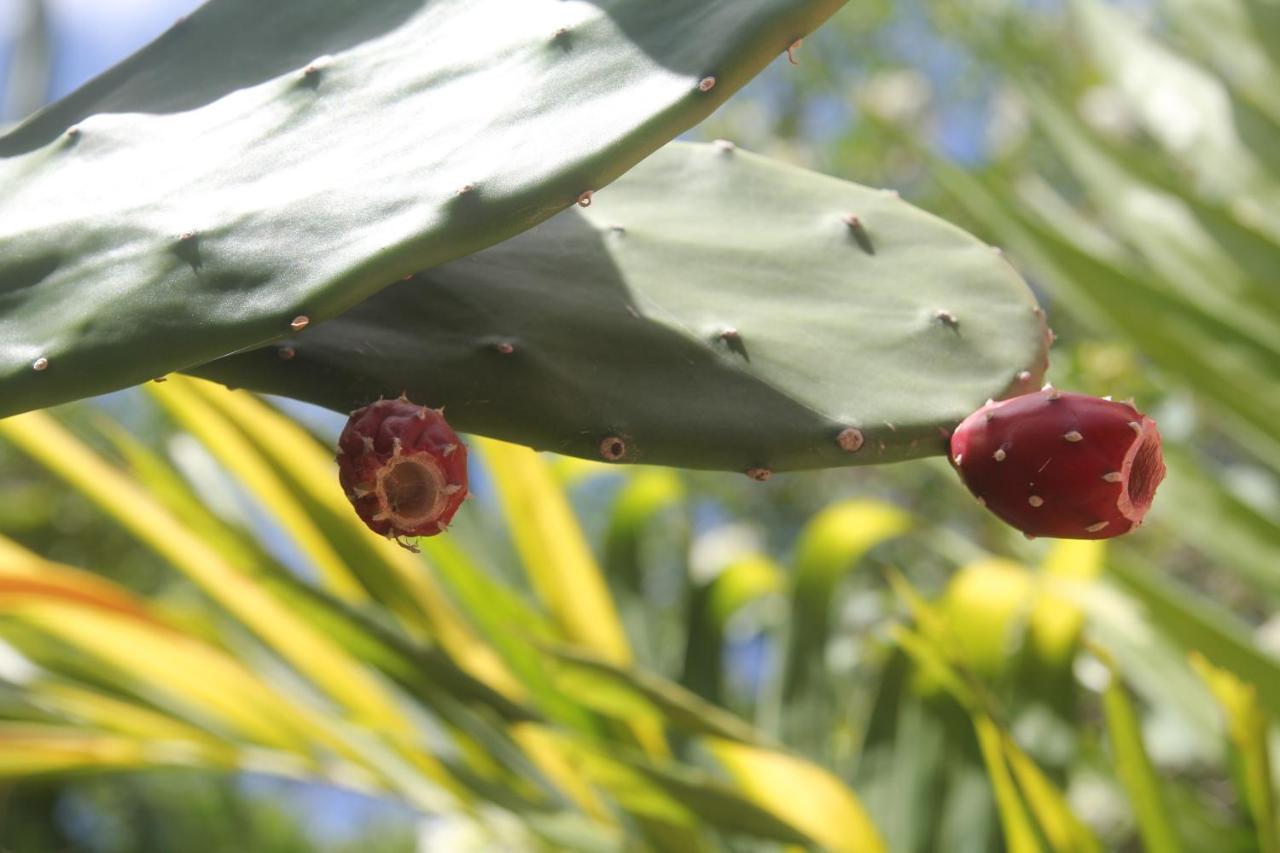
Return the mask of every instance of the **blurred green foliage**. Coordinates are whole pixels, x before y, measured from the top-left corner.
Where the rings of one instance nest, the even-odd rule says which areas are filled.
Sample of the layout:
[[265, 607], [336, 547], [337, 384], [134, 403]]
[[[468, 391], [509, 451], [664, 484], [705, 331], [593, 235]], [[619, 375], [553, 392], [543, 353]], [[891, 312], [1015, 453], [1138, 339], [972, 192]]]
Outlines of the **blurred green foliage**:
[[[1041, 292], [1059, 337], [1053, 356], [1055, 385], [1137, 399], [1162, 424], [1170, 470], [1146, 529], [1110, 544], [1027, 542], [976, 508], [944, 462], [780, 476], [763, 485], [724, 475], [596, 466], [482, 443], [478, 495], [449, 536], [426, 542], [422, 561], [368, 542], [343, 516], [324, 450], [242, 396], [176, 380], [56, 414], [77, 438], [67, 446], [52, 421], [0, 421], [0, 533], [25, 547], [0, 549], [0, 637], [34, 663], [4, 667], [0, 761], [15, 798], [0, 834], [14, 849], [42, 849], [56, 800], [81, 798], [96, 812], [217, 837], [232, 822], [261, 849], [293, 849], [298, 829], [269, 802], [242, 803], [228, 784], [136, 768], [180, 763], [269, 772], [356, 788], [458, 829], [452, 843], [536, 849], [771, 849], [790, 842], [889, 851], [1276, 850], [1275, 765], [1268, 750], [1280, 709], [1280, 417], [1280, 334], [1280, 122], [1276, 15], [1262, 0], [1174, 1], [1123, 9], [1091, 2], [1021, 4], [851, 3], [840, 15], [700, 128], [698, 133], [902, 193], [998, 243]], [[148, 619], [199, 644], [191, 655], [130, 666], [128, 643], [108, 653], [58, 620], [74, 615], [121, 627], [70, 595], [78, 588], [99, 603], [144, 607]], [[261, 632], [260, 594], [381, 698], [356, 702]], [[86, 443], [149, 502], [114, 505], [69, 469], [52, 478], [61, 449]], [[219, 679], [292, 724], [257, 726], [179, 678], [193, 660], [219, 662]], [[247, 456], [271, 471], [327, 545], [252, 494]], [[174, 551], [145, 532], [155, 514], [168, 514], [209, 552]], [[90, 768], [132, 769], [123, 788], [104, 787], [105, 776], [55, 789], [44, 779]], [[27, 551], [113, 579], [109, 589], [31, 558]], [[337, 552], [350, 577], [316, 573], [318, 547]], [[220, 582], [244, 576], [254, 592], [229, 596]], [[410, 849], [404, 839], [360, 842], [367, 849]], [[151, 849], [125, 837], [92, 849]], [[195, 430], [213, 412], [229, 433]], [[128, 451], [114, 422], [142, 441]], [[232, 571], [211, 578], [205, 559]]]

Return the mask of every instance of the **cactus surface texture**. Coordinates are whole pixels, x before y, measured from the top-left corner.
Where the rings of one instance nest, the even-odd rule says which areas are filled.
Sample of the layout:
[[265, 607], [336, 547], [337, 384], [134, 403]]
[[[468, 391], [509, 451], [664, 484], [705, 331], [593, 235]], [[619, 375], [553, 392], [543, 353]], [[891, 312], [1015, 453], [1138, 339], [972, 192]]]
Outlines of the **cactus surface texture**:
[[594, 197], [591, 207], [572, 209], [501, 245], [399, 282], [343, 315], [272, 347], [217, 361], [194, 372], [229, 384], [299, 398], [343, 412], [376, 397], [401, 394], [447, 409], [456, 428], [588, 458], [749, 472], [760, 481], [781, 470], [889, 462], [947, 452], [947, 433], [982, 401], [1038, 388], [1047, 362], [1048, 336], [1042, 313], [1022, 279], [992, 247], [890, 194], [770, 161], [730, 146], [676, 143], [666, 147]]
[[434, 535], [442, 532], [467, 496], [467, 451], [440, 411], [415, 404], [403, 397], [392, 400], [380, 400], [353, 412], [338, 441], [339, 482], [361, 519], [375, 532], [390, 538]]
[[277, 339], [340, 313], [405, 275], [467, 254], [518, 233], [599, 190], [648, 154], [701, 119], [767, 64], [842, 6], [838, 0], [212, 0], [133, 57], [0, 137], [0, 417], [110, 390]]
[[997, 516], [1028, 535], [1078, 539], [1107, 539], [1140, 527], [1165, 473], [1160, 438], [1155, 422], [1129, 404], [1045, 387], [1040, 391], [999, 402], [989, 402], [962, 422], [951, 438], [951, 461], [972, 493]]

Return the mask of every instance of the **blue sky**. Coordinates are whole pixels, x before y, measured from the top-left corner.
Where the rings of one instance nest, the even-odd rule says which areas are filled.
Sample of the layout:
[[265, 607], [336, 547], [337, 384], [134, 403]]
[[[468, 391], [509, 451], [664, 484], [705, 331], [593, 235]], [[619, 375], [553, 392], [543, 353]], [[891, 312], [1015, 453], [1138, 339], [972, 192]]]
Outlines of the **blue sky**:
[[[60, 97], [98, 73], [119, 61], [166, 29], [173, 21], [200, 5], [199, 0], [43, 0], [50, 19], [50, 28], [55, 48], [49, 94], [53, 98]], [[13, 39], [31, 0], [0, 0], [0, 80], [7, 81]], [[16, 119], [6, 104], [0, 112], [6, 120]], [[0, 93], [8, 88], [0, 83]]]

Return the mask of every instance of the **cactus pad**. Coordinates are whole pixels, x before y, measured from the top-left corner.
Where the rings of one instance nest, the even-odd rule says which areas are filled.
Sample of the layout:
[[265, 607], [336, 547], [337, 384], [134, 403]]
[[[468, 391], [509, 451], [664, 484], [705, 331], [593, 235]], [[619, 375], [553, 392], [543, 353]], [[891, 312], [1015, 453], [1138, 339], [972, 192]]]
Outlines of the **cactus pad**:
[[706, 115], [799, 37], [824, 22], [842, 0], [270, 0], [211, 0], [148, 47], [0, 138], [0, 416], [115, 389], [270, 341], [337, 315], [405, 275], [496, 243], [597, 192], [622, 172]]
[[1023, 281], [993, 248], [891, 194], [784, 165], [727, 146], [672, 144], [593, 197], [591, 207], [574, 209], [491, 249], [399, 282], [335, 320], [308, 329], [277, 347], [241, 354], [195, 371], [229, 384], [300, 398], [344, 412], [379, 396], [408, 396], [447, 409], [454, 427], [587, 458], [749, 472], [758, 480], [782, 470], [887, 462], [947, 452], [947, 432], [985, 400], [1038, 388], [1047, 362], [1048, 336], [1042, 313]]

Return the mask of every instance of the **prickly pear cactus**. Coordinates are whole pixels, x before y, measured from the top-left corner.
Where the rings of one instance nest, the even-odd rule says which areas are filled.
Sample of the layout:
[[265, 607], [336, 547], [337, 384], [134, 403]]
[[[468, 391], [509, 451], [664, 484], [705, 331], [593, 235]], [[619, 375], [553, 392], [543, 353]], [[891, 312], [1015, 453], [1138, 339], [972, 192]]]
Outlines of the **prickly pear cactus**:
[[887, 193], [776, 163], [725, 145], [671, 144], [580, 207], [491, 249], [399, 282], [335, 320], [306, 329], [275, 346], [215, 362], [194, 372], [230, 384], [303, 399], [345, 412], [374, 398], [401, 394], [447, 410], [454, 427], [587, 458], [743, 471], [760, 480], [780, 470], [888, 462], [946, 452], [948, 432], [983, 401], [1039, 388], [1047, 362], [1048, 334], [1042, 313], [1022, 280], [992, 247]]
[[1154, 421], [1130, 404], [1044, 387], [1040, 391], [1000, 402], [990, 401], [961, 422], [950, 441], [951, 461], [972, 493], [992, 512], [1027, 535], [1082, 539], [1104, 539], [1121, 535], [1142, 524], [1165, 473], [1159, 432]]
[[0, 416], [114, 389], [279, 338], [331, 318], [407, 274], [467, 254], [511, 236], [601, 189], [634, 163], [705, 116], [770, 61], [832, 14], [844, 0], [516, 0], [212, 0], [138, 54], [0, 138]]

